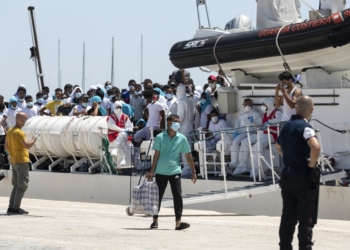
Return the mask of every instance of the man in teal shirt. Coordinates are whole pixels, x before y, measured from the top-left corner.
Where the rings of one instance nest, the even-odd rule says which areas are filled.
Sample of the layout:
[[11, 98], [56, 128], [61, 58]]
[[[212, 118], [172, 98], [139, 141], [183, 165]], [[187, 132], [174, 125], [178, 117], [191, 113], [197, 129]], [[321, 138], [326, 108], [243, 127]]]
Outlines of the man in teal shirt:
[[[152, 167], [149, 173], [146, 173], [146, 178], [152, 178], [155, 173], [156, 180], [159, 190], [159, 210], [161, 205], [161, 201], [168, 183], [169, 181], [173, 197], [176, 222], [175, 230], [182, 230], [190, 227], [190, 224], [181, 221], [183, 206], [181, 183], [181, 174], [180, 155], [181, 153], [185, 154], [187, 160], [192, 170], [192, 182], [195, 183], [197, 178], [193, 160], [191, 154], [191, 150], [186, 137], [178, 132], [177, 131], [180, 126], [180, 116], [173, 114], [167, 118], [167, 130], [159, 134], [155, 139], [153, 149], [155, 151], [153, 159]], [[158, 214], [153, 217], [153, 223], [151, 224], [151, 228], [158, 228]]]

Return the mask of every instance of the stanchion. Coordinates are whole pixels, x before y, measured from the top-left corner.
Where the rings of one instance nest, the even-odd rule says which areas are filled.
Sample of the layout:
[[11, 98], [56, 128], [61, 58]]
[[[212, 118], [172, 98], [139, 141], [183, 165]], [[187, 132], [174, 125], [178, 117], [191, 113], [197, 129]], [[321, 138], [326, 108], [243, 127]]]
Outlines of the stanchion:
[[223, 175], [224, 181], [224, 185], [225, 193], [227, 196], [227, 186], [226, 177], [225, 160], [224, 143], [224, 133], [222, 130], [221, 135], [221, 167]]
[[275, 179], [275, 175], [273, 161], [272, 149], [271, 142], [270, 125], [268, 125], [267, 128], [268, 134], [269, 150], [270, 156], [270, 160], [272, 175], [273, 182], [274, 188], [274, 190], [276, 190]]
[[249, 125], [247, 126], [246, 127], [248, 140], [250, 153], [251, 165], [252, 165], [253, 173], [254, 184], [256, 184], [256, 177], [254, 167], [254, 162], [253, 158], [254, 156], [252, 152], [251, 144], [250, 131], [250, 127]]

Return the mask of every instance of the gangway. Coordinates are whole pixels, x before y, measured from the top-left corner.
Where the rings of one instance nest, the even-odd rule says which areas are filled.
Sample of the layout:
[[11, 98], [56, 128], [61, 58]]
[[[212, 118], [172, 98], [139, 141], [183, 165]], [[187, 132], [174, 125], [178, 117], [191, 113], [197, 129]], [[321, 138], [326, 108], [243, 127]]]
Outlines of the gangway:
[[[280, 191], [279, 184], [273, 184], [273, 181], [268, 181], [266, 182], [260, 182], [256, 184], [241, 187], [237, 187], [225, 190], [225, 189], [220, 190], [216, 191], [206, 192], [201, 192], [194, 194], [186, 194], [183, 198], [183, 205], [188, 205], [221, 200], [238, 198], [243, 197], [252, 198], [256, 195], [271, 193], [275, 192]], [[347, 174], [344, 170], [337, 172], [326, 172], [322, 173], [321, 182], [324, 186], [327, 181], [336, 181], [342, 178], [346, 178]], [[167, 208], [173, 207], [173, 198], [163, 198], [161, 206]]]

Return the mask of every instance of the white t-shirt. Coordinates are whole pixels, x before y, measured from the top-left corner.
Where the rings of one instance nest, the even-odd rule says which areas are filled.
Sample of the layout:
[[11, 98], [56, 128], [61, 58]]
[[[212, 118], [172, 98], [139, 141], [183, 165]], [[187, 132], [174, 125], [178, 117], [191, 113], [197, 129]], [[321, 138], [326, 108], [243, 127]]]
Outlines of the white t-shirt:
[[34, 105], [30, 110], [28, 107], [26, 107], [21, 111], [23, 112], [27, 115], [27, 119], [29, 119], [35, 116], [39, 116], [40, 115], [39, 111], [40, 109], [38, 107]]
[[217, 132], [226, 128], [226, 121], [221, 119], [219, 119], [217, 124], [216, 124], [212, 121], [210, 121], [209, 125], [209, 129], [212, 133], [213, 131], [215, 136], [215, 139], [219, 139], [221, 137], [220, 133], [215, 134], [217, 133], [214, 132]]
[[200, 122], [201, 128], [205, 129], [206, 128], [207, 120], [207, 115], [209, 115], [213, 108], [212, 105], [208, 105], [205, 109], [204, 112], [201, 113], [201, 120]]
[[7, 128], [11, 128], [11, 127], [15, 126], [16, 122], [16, 116], [18, 112], [22, 111], [23, 110], [17, 107], [16, 110], [14, 110], [11, 108], [7, 109], [7, 111], [8, 112], [4, 113], [7, 117], [6, 121], [7, 125]]
[[146, 127], [159, 127], [160, 125], [161, 118], [160, 113], [160, 111], [164, 110], [164, 108], [162, 104], [157, 101], [158, 102], [156, 102], [152, 104], [148, 104], [147, 106], [149, 113], [149, 117], [147, 122]]
[[107, 111], [110, 107], [111, 109], [112, 104], [110, 100], [108, 99], [110, 98], [103, 98], [102, 102], [101, 103], [101, 107], [102, 107]]
[[89, 106], [86, 107], [88, 108], [85, 108], [80, 105], [76, 105], [72, 110], [69, 115], [69, 116], [73, 116], [73, 112], [81, 112], [85, 110], [86, 111], [87, 111], [92, 108]]
[[178, 98], [173, 97], [170, 101], [168, 100], [167, 99], [166, 104], [168, 108], [168, 110], [171, 108], [174, 103], [176, 103], [177, 99]]

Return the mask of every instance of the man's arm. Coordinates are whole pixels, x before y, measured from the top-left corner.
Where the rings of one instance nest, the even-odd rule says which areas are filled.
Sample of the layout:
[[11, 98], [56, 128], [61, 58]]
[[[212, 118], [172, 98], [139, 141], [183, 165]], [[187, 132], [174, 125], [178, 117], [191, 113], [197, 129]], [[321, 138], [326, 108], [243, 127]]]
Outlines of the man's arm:
[[281, 98], [279, 95], [279, 91], [283, 88], [279, 85], [277, 85], [275, 89], [275, 108], [279, 108], [282, 105], [283, 101], [283, 95]]
[[159, 150], [155, 150], [155, 152], [153, 158], [152, 166], [150, 172], [145, 174], [145, 177], [149, 179], [153, 178], [156, 168], [158, 160], [159, 160], [160, 152]]
[[41, 114], [39, 115], [46, 116], [52, 116], [44, 111], [47, 109], [45, 106], [41, 108], [39, 112]]
[[284, 88], [282, 91], [284, 98], [285, 101], [288, 106], [292, 109], [294, 109], [295, 108], [298, 97], [302, 95], [302, 93], [300, 89], [295, 90], [294, 94], [292, 98], [290, 98], [288, 93]]
[[149, 111], [147, 107], [145, 107], [143, 111], [143, 119], [146, 121], [148, 121], [149, 115]]
[[191, 181], [192, 179], [193, 184], [196, 183], [196, 179], [197, 179], [196, 173], [193, 160], [191, 153], [190, 152], [185, 154], [186, 158], [186, 159], [188, 163], [191, 168], [192, 174]]
[[3, 115], [3, 118], [1, 122], [0, 121], [0, 126], [3, 126], [4, 122], [6, 121], [7, 117], [6, 115]]
[[35, 143], [37, 139], [36, 136], [32, 141], [28, 142], [24, 139], [20, 140], [21, 144], [27, 149], [30, 149]]
[[9, 152], [8, 143], [8, 142], [5, 138], [5, 146], [4, 144], [5, 150]]
[[316, 137], [313, 137], [307, 140], [308, 144], [311, 150], [310, 153], [310, 159], [308, 167], [313, 168], [315, 167], [319, 157], [320, 153], [321, 150], [320, 145]]
[[92, 105], [93, 109], [94, 107], [93, 113], [92, 111], [90, 115], [93, 116], [98, 116], [98, 108], [97, 107], [98, 105], [95, 101]]
[[283, 157], [283, 153], [281, 147], [278, 143], [277, 141], [275, 145], [276, 145], [277, 152], [278, 150], [279, 155]]
[[165, 112], [166, 111], [162, 110], [160, 111], [159, 112], [161, 117], [160, 128], [160, 129], [164, 129], [165, 127]]

